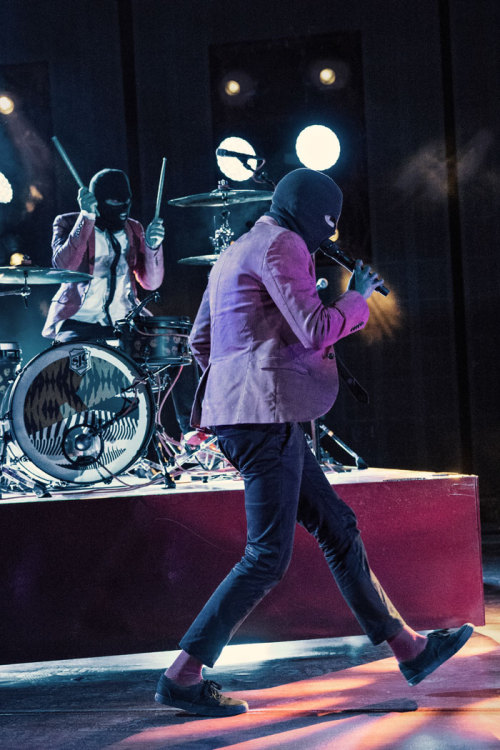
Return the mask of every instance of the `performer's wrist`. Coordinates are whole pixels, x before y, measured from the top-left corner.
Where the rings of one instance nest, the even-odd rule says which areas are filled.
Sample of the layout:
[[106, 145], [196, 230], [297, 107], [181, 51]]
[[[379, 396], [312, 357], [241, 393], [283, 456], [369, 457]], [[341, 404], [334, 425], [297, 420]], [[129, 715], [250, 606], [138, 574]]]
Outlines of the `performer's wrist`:
[[95, 220], [96, 216], [96, 213], [94, 212], [90, 212], [84, 209], [81, 209], [80, 211], [81, 215], [88, 219]]

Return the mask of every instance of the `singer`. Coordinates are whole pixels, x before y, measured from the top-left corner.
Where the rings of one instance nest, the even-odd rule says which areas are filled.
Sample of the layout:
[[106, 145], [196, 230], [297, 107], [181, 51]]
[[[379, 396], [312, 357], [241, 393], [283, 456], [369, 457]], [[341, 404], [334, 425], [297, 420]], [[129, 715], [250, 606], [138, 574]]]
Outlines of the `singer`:
[[346, 291], [330, 306], [323, 305], [317, 293], [312, 255], [333, 232], [341, 212], [342, 194], [338, 186], [325, 174], [300, 168], [286, 175], [277, 185], [269, 212], [223, 253], [214, 266], [191, 335], [191, 347], [203, 371], [192, 414], [193, 425], [211, 427], [223, 452], [244, 478], [248, 538], [243, 555], [209, 599], [180, 642], [181, 653], [159, 679], [155, 701], [204, 716], [222, 716], [247, 712], [248, 704], [221, 693], [215, 683], [202, 677], [202, 665], [213, 666], [227, 642], [250, 612], [283, 577], [291, 557], [296, 522], [302, 524], [317, 540], [341, 592], [373, 644], [388, 642], [409, 684], [417, 684], [459, 649], [473, 632], [468, 624], [453, 633], [437, 631], [425, 638], [406, 624], [371, 571], [353, 512], [332, 488], [309, 448], [299, 423], [315, 419], [329, 410], [336, 398], [338, 383], [334, 343], [364, 327], [369, 315], [367, 300], [382, 281], [358, 260]]

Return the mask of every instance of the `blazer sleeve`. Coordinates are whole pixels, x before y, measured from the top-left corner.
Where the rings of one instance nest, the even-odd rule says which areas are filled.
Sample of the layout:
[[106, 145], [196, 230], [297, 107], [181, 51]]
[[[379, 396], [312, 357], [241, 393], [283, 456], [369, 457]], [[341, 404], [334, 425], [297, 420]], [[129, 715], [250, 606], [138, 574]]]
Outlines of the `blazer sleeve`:
[[88, 270], [84, 259], [91, 234], [94, 230], [95, 220], [87, 217], [80, 213], [61, 215], [56, 217], [53, 224], [52, 249], [52, 265], [56, 268], [71, 270], [78, 270], [83, 266]]
[[208, 367], [210, 356], [210, 349], [211, 339], [210, 334], [211, 324], [209, 294], [209, 289], [208, 285], [205, 291], [189, 337], [189, 342], [193, 355], [203, 371]]
[[159, 247], [153, 249], [146, 244], [144, 228], [138, 221], [129, 220], [134, 239], [135, 253], [133, 268], [133, 272], [137, 281], [144, 289], [151, 290], [155, 290], [161, 285], [164, 275], [164, 264], [163, 247], [161, 243]]
[[305, 244], [299, 236], [289, 231], [284, 231], [277, 236], [264, 256], [262, 271], [262, 280], [268, 292], [297, 337], [304, 347], [310, 349], [322, 349], [333, 344], [340, 339], [365, 326], [369, 316], [369, 309], [366, 301], [362, 295], [354, 290], [348, 291], [342, 295], [330, 306], [325, 306], [318, 296], [312, 259]]

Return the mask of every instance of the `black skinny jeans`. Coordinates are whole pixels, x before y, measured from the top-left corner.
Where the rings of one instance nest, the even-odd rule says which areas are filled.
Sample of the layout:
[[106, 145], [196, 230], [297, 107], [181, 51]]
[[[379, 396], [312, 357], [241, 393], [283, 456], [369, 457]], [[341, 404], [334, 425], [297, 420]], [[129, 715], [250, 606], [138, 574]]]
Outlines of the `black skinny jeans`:
[[215, 428], [221, 450], [242, 475], [245, 487], [245, 505], [247, 521], [247, 542], [244, 555], [217, 588], [180, 642], [181, 648], [208, 666], [213, 666], [223, 649], [239, 626], [261, 600], [283, 577], [291, 559], [296, 521], [300, 522], [317, 540], [340, 590], [364, 631], [375, 645], [389, 639], [400, 631], [405, 623], [386, 595], [370, 568], [353, 512], [336, 494], [308, 446], [302, 428], [296, 423], [219, 426]]

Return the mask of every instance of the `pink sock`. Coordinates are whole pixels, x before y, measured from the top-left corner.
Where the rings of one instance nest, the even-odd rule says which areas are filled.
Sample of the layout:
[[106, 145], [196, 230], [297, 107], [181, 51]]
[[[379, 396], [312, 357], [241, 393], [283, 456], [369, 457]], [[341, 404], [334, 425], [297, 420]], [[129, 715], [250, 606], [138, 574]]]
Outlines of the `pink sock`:
[[166, 676], [178, 684], [184, 686], [188, 686], [193, 685], [201, 681], [202, 677], [202, 671], [203, 663], [191, 656], [186, 651], [182, 651], [179, 655], [165, 672]]
[[415, 631], [406, 624], [396, 635], [387, 641], [393, 652], [398, 662], [410, 661], [417, 657], [425, 648], [428, 639]]

